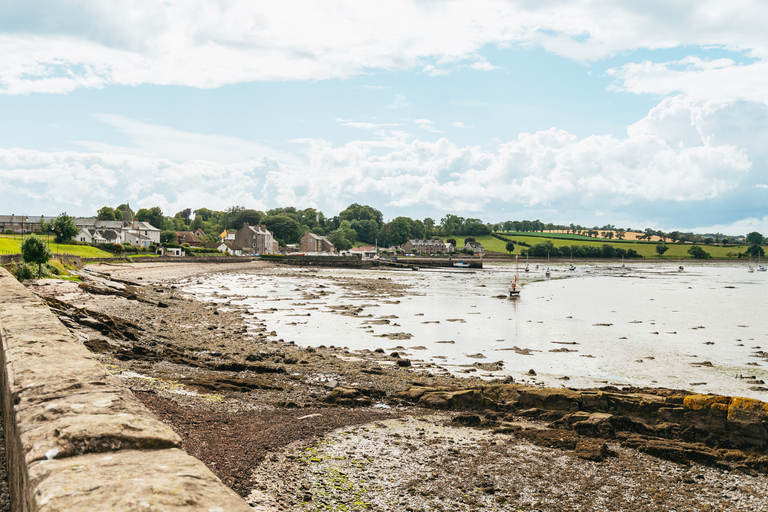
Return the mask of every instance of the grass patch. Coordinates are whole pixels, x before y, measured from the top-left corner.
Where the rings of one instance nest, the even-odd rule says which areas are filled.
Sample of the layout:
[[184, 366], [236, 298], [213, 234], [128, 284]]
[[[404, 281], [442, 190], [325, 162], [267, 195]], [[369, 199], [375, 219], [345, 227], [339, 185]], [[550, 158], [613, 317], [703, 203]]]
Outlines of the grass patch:
[[[550, 240], [555, 247], [565, 247], [575, 245], [585, 245], [598, 247], [607, 244], [616, 248], [633, 249], [646, 259], [693, 259], [687, 251], [693, 245], [689, 243], [666, 243], [669, 248], [662, 258], [657, 255], [655, 248], [658, 242], [623, 241], [611, 240], [560, 233], [539, 233], [535, 234], [527, 233], [518, 234], [500, 233], [504, 237], [514, 241], [524, 242], [531, 246]], [[735, 255], [747, 251], [747, 246], [738, 246], [700, 245], [712, 258], [721, 259], [738, 259]], [[489, 235], [475, 237], [477, 242], [481, 243], [486, 251], [508, 254], [505, 242]], [[443, 240], [454, 238], [461, 247], [465, 236], [443, 236]], [[526, 247], [520, 246], [517, 250], [524, 250]]]
[[[100, 258], [107, 257], [112, 257], [115, 255], [91, 246], [81, 245], [57, 244], [51, 239], [48, 243], [52, 252], [60, 254], [66, 254], [75, 256]], [[22, 241], [21, 235], [2, 235], [0, 238], [0, 253], [6, 253], [15, 254], [20, 253], [20, 245]], [[48, 242], [48, 237], [44, 237]]]

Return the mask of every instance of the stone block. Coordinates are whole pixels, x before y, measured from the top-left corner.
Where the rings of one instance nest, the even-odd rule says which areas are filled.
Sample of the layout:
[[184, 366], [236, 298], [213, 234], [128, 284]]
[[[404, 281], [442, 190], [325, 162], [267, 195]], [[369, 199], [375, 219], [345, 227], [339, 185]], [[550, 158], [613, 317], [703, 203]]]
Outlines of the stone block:
[[41, 512], [72, 512], [106, 510], [113, 512], [142, 511], [229, 512], [248, 512], [252, 509], [233, 491], [222, 484], [220, 480], [198, 460], [177, 449], [149, 451], [120, 451], [108, 454], [91, 454], [59, 460], [38, 461], [29, 466], [29, 483], [32, 509]]

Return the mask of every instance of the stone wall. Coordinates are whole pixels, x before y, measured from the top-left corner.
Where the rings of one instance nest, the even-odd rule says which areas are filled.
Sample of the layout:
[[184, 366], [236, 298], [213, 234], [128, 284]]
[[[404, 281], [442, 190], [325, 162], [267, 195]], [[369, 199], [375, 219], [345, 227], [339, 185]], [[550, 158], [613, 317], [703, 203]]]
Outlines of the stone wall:
[[108, 510], [117, 512], [138, 510], [157, 511], [244, 512], [252, 510], [242, 499], [218, 480], [203, 464], [180, 449], [180, 438], [167, 426], [159, 421], [116, 378], [112, 376], [45, 306], [6, 271], [0, 267], [0, 384], [13, 512], [91, 511]]

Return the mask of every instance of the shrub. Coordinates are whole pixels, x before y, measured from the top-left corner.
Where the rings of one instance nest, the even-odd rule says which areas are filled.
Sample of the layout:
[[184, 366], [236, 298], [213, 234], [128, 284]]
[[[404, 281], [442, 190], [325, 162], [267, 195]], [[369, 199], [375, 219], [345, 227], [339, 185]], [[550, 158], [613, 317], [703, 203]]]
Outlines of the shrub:
[[10, 267], [10, 271], [18, 281], [22, 282], [26, 279], [33, 279], [39, 270], [33, 265], [28, 263], [17, 264], [16, 262], [12, 262]]

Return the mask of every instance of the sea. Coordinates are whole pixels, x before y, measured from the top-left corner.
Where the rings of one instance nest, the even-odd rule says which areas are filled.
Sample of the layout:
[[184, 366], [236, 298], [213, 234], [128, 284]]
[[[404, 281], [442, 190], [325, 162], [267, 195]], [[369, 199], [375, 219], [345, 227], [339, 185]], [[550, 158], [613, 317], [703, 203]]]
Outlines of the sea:
[[[488, 379], [511, 378], [518, 382], [576, 388], [611, 386], [660, 387], [755, 398], [768, 401], [768, 272], [748, 273], [746, 263], [683, 264], [633, 262], [602, 264], [552, 264], [549, 277], [545, 276], [546, 264], [531, 264], [527, 273], [521, 264], [486, 264], [484, 269], [375, 270], [279, 268], [198, 276], [182, 283], [182, 289], [202, 300], [240, 309], [250, 325], [264, 324], [277, 338], [301, 346], [330, 346], [347, 348], [350, 358], [363, 351], [379, 348], [410, 358], [423, 371], [482, 376]], [[519, 298], [508, 298], [507, 285], [516, 277], [523, 287]], [[377, 281], [404, 286], [404, 294], [376, 290]]]

